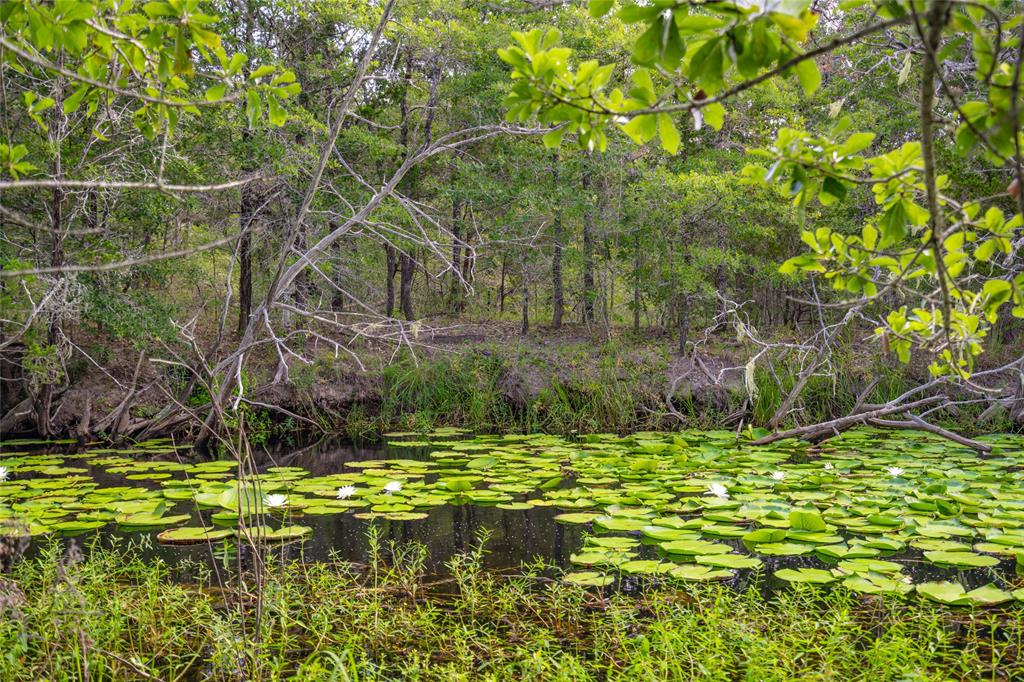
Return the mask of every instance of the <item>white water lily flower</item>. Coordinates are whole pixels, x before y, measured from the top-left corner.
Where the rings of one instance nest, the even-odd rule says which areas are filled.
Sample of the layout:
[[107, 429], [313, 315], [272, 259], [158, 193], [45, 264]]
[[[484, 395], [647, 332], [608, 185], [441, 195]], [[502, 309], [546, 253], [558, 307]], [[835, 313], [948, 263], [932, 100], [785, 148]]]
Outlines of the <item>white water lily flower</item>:
[[727, 487], [720, 483], [711, 483], [708, 487], [708, 492], [714, 496], [723, 499], [728, 499], [729, 495]]
[[903, 468], [895, 466], [891, 466], [886, 469], [886, 471], [889, 475], [893, 477], [897, 477], [901, 475], [905, 472]]
[[272, 494], [266, 496], [264, 499], [264, 504], [270, 508], [277, 508], [284, 507], [287, 503], [287, 497], [282, 494]]
[[9, 476], [9, 472], [6, 467], [0, 466], [0, 482], [7, 480]]
[[354, 495], [356, 491], [355, 486], [351, 485], [346, 485], [337, 489], [337, 499], [346, 499]]
[[834, 470], [834, 466], [831, 462], [828, 462], [824, 463], [823, 467], [826, 471], [830, 471]]
[[387, 493], [392, 493], [400, 491], [402, 487], [401, 481], [389, 481], [384, 487], [384, 491]]
[[785, 479], [786, 475], [785, 471], [775, 471], [771, 473], [771, 478], [776, 481], [781, 481]]

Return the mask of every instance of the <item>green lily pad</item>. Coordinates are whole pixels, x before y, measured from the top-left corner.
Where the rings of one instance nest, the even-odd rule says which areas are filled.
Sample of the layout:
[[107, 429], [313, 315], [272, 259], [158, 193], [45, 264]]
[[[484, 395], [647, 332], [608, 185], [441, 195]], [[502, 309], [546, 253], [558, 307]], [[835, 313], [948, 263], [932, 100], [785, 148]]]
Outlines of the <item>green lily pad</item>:
[[786, 568], [778, 570], [774, 573], [775, 577], [791, 582], [822, 584], [829, 584], [839, 579], [829, 571], [820, 569], [810, 568], [802, 568], [794, 569]]
[[753, 569], [760, 568], [763, 564], [761, 560], [755, 557], [737, 554], [712, 554], [710, 555], [698, 555], [694, 557], [696, 563], [703, 565], [725, 568], [736, 569]]
[[925, 558], [931, 562], [939, 565], [961, 567], [988, 567], [998, 565], [999, 559], [993, 556], [977, 554], [970, 552], [929, 551], [924, 553]]
[[599, 572], [591, 571], [579, 571], [565, 574], [562, 579], [564, 582], [581, 586], [596, 587], [600, 587], [608, 585], [614, 582], [614, 577]]
[[916, 589], [918, 593], [934, 601], [955, 606], [980, 606], [1000, 604], [1013, 599], [1013, 595], [990, 584], [968, 592], [959, 583], [947, 582], [929, 582], [917, 585]]
[[594, 519], [595, 526], [609, 531], [629, 532], [627, 531], [639, 531], [648, 525], [647, 519], [610, 516], [599, 516]]
[[665, 567], [673, 565], [654, 560], [631, 560], [618, 565], [618, 569], [623, 573], [635, 575], [653, 575], [665, 572]]
[[224, 529], [214, 529], [210, 527], [190, 527], [186, 526], [162, 531], [157, 536], [157, 541], [164, 544], [181, 545], [197, 544], [225, 539], [235, 535], [234, 530]]
[[716, 569], [708, 566], [696, 564], [689, 564], [679, 566], [670, 570], [668, 575], [676, 579], [686, 581], [698, 581], [721, 580], [731, 578], [736, 574], [733, 571], [725, 569]]
[[571, 524], [587, 524], [592, 522], [600, 515], [596, 513], [582, 512], [577, 513], [564, 513], [553, 517], [556, 522]]
[[809, 553], [814, 551], [815, 546], [810, 544], [783, 542], [781, 543], [766, 543], [757, 545], [756, 551], [761, 554], [773, 556], [797, 556]]
[[699, 540], [678, 540], [660, 543], [660, 548], [669, 554], [690, 555], [699, 555], [722, 554], [731, 552], [732, 548], [725, 544], [710, 542]]

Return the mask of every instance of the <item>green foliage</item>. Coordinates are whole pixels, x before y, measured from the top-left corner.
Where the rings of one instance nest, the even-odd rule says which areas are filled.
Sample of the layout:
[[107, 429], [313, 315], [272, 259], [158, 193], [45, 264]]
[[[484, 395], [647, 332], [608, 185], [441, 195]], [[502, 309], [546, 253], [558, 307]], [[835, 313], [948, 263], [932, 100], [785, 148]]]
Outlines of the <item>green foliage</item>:
[[66, 376], [59, 348], [54, 344], [42, 344], [34, 341], [28, 344], [22, 360], [22, 366], [31, 389], [37, 390], [43, 386], [58, 383]]
[[[584, 608], [593, 598], [584, 587], [557, 583], [537, 590], [541, 567], [527, 569], [526, 576], [509, 579], [485, 572], [471, 553], [454, 563], [454, 596], [433, 595], [413, 600], [404, 596], [423, 574], [423, 552], [400, 546], [388, 562], [378, 540], [371, 573], [361, 573], [342, 563], [271, 562], [263, 591], [264, 617], [257, 626], [250, 612], [244, 621], [215, 598], [213, 577], [197, 569], [198, 586], [171, 579], [171, 568], [162, 562], [142, 561], [136, 548], [90, 547], [83, 562], [63, 565], [59, 543], [17, 566], [9, 583], [21, 598], [5, 603], [0, 628], [2, 667], [15, 679], [79, 680], [86, 663], [91, 675], [122, 679], [145, 673], [165, 680], [201, 664], [210, 680], [235, 679], [242, 668], [250, 678], [288, 676], [296, 680], [429, 678], [440, 679], [473, 678], [484, 667], [497, 679], [608, 680], [745, 678], [780, 682], [828, 673], [839, 679], [977, 679], [1018, 674], [1014, 652], [1022, 636], [1021, 619], [998, 614], [953, 615], [925, 604], [886, 597], [866, 601], [839, 586], [827, 593], [801, 585], [768, 601], [754, 587], [742, 592], [723, 585], [693, 583], [639, 597], [615, 593], [598, 609]], [[929, 591], [942, 599], [963, 599], [961, 592]], [[259, 627], [259, 638], [243, 639], [241, 629], [251, 633]]]
[[[803, 230], [802, 239], [812, 250], [785, 262], [781, 273], [817, 273], [846, 295], [868, 301], [896, 288], [919, 302], [890, 312], [877, 332], [905, 363], [914, 347], [929, 351], [932, 375], [968, 379], [991, 328], [1007, 304], [1013, 316], [1024, 317], [1024, 276], [1008, 268], [1012, 240], [1023, 224], [1021, 212], [1009, 217], [986, 196], [952, 196], [950, 176], [934, 172], [934, 70], [926, 67], [920, 127], [926, 143], [910, 141], [871, 157], [860, 154], [877, 140], [875, 132], [849, 132], [853, 118], [843, 115], [824, 134], [782, 125], [772, 145], [756, 153], [769, 159], [769, 166], [749, 166], [744, 173], [748, 183], [778, 186], [803, 210], [814, 200], [829, 208], [843, 201], [861, 184], [869, 185], [879, 212], [868, 217], [858, 234], [847, 234], [828, 225]], [[762, 82], [794, 75], [808, 97], [822, 85], [822, 75], [813, 58], [797, 50], [817, 21], [805, 2], [740, 8], [712, 3], [698, 7], [670, 2], [642, 5], [624, 1], [616, 15], [619, 21], [641, 27], [631, 44], [632, 89], [611, 88], [613, 65], [591, 60], [572, 65], [573, 50], [562, 46], [557, 31], [537, 29], [513, 34], [516, 44], [498, 53], [511, 67], [512, 87], [506, 103], [510, 120], [536, 120], [554, 126], [544, 142], [555, 147], [571, 132], [581, 148], [605, 150], [608, 126], [616, 126], [639, 145], [658, 137], [664, 150], [675, 155], [682, 141], [670, 115], [691, 111], [697, 130], [705, 121], [719, 129], [723, 120], [722, 102]], [[973, 100], [958, 103], [943, 80], [940, 91], [957, 107], [956, 153], [963, 157], [980, 153], [994, 165], [1020, 169], [1020, 67], [1001, 60], [1000, 46], [1019, 41], [1014, 32], [1021, 16], [1006, 15], [999, 2], [951, 6], [938, 0], [931, 3], [905, 1], [878, 3], [873, 8], [883, 18], [852, 38], [915, 21], [917, 35], [935, 59], [972, 58], [976, 67]], [[589, 4], [592, 17], [608, 16], [617, 3], [600, 0]], [[907, 82], [913, 64], [908, 53], [897, 77], [898, 87]], [[831, 52], [855, 40], [839, 37], [817, 52]], [[846, 97], [829, 107], [830, 118], [838, 118]], [[857, 2], [846, 8], [854, 10], [869, 3]]]
[[171, 325], [172, 305], [152, 290], [135, 290], [125, 293], [100, 285], [87, 287], [84, 301], [89, 322], [114, 339], [129, 341], [140, 348], [158, 340], [173, 342], [176, 337], [176, 329]]
[[[242, 53], [228, 55], [214, 26], [218, 18], [202, 11], [199, 0], [173, 0], [148, 2], [140, 6], [129, 3], [68, 0], [54, 4], [26, 0], [5, 3], [0, 14], [4, 29], [5, 64], [21, 74], [38, 68], [49, 76], [70, 78], [73, 87], [60, 106], [64, 115], [72, 115], [85, 105], [87, 118], [112, 105], [117, 96], [127, 96], [137, 103], [131, 117], [137, 129], [150, 139], [177, 126], [182, 112], [197, 113], [199, 107], [224, 105], [244, 95], [251, 125], [268, 109], [271, 124], [282, 125], [286, 116], [282, 102], [300, 92], [293, 73], [267, 64], [246, 75], [243, 70], [248, 58]], [[47, 128], [40, 114], [55, 105], [55, 100], [27, 88], [21, 98], [29, 115], [42, 130]], [[15, 167], [13, 152], [5, 165], [11, 175], [27, 173], [32, 167]], [[14, 147], [24, 156], [25, 146]], [[96, 129], [99, 139], [106, 137]]]
[[[641, 32], [632, 44], [631, 60], [635, 66], [629, 91], [609, 87], [615, 65], [589, 60], [572, 67], [572, 50], [560, 45], [560, 32], [540, 29], [512, 33], [517, 45], [499, 50], [499, 56], [512, 67], [512, 89], [506, 100], [509, 120], [525, 121], [535, 116], [542, 122], [559, 126], [544, 138], [547, 146], [557, 147], [566, 133], [574, 133], [581, 149], [605, 151], [608, 126], [615, 125], [640, 145], [659, 136], [662, 147], [671, 155], [678, 151], [682, 139], [671, 114], [675, 110], [692, 112], [696, 130], [706, 123], [717, 130], [722, 127], [725, 113], [720, 96], [733, 73], [750, 79], [789, 66], [807, 94], [814, 93], [822, 79], [814, 60], [800, 59], [796, 44], [805, 41], [818, 16], [809, 10], [809, 1], [766, 6], [705, 4], [698, 9], [671, 1], [646, 5], [624, 2], [616, 17], [625, 24], [639, 26]], [[610, 12], [615, 3], [603, 1], [590, 4], [591, 15], [602, 16]], [[676, 106], [665, 107], [666, 100], [679, 102]]]

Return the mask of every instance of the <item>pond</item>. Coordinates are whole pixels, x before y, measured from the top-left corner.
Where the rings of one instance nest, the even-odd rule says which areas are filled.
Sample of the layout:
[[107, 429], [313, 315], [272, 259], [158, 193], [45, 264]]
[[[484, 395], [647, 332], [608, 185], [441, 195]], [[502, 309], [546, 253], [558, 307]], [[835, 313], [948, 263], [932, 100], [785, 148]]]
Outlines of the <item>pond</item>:
[[389, 434], [386, 446], [331, 445], [257, 453], [258, 467], [239, 484], [237, 462], [212, 458], [168, 439], [119, 448], [8, 440], [0, 451], [0, 518], [6, 535], [51, 536], [151, 537], [151, 552], [173, 562], [202, 561], [230, 566], [242, 532], [298, 559], [364, 561], [369, 553], [368, 525], [376, 526], [382, 540], [426, 545], [431, 569], [442, 573], [451, 556], [468, 551], [485, 530], [488, 567], [514, 568], [538, 558], [566, 569], [564, 580], [581, 584], [635, 589], [650, 580], [721, 581], [778, 590], [793, 582], [840, 584], [860, 593], [916, 595], [948, 604], [986, 605], [1024, 598], [1024, 437], [1003, 433], [981, 438], [994, 447], [989, 457], [926, 434], [861, 428], [814, 448], [795, 441], [753, 447], [745, 435], [724, 431], [584, 435], [572, 438], [536, 434], [471, 436], [449, 428], [426, 434]]

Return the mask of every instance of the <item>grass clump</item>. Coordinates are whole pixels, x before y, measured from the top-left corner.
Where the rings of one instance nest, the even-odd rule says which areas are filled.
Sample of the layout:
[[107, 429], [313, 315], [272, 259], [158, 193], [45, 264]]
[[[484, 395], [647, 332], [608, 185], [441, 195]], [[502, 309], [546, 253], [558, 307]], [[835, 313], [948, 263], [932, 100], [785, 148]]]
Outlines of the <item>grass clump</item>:
[[175, 582], [166, 564], [142, 560], [134, 549], [90, 547], [86, 558], [71, 562], [56, 543], [18, 566], [0, 585], [0, 677], [4, 680], [160, 679], [433, 680], [872, 680], [1019, 679], [1024, 670], [1018, 658], [1024, 626], [1015, 612], [946, 610], [894, 600], [861, 599], [843, 590], [795, 589], [767, 599], [754, 589], [741, 593], [721, 585], [654, 587], [638, 595], [589, 591], [546, 578], [549, 569], [529, 566], [512, 576], [483, 571], [480, 552], [455, 558], [445, 580], [423, 580], [424, 549], [414, 546], [374, 553], [369, 567], [333, 562], [270, 561], [258, 592], [254, 580], [234, 580], [222, 589], [203, 571], [194, 583]]

